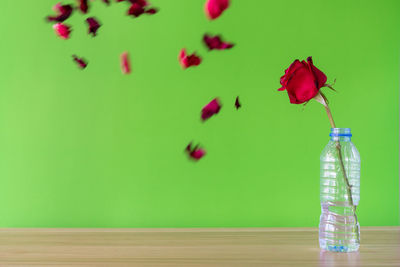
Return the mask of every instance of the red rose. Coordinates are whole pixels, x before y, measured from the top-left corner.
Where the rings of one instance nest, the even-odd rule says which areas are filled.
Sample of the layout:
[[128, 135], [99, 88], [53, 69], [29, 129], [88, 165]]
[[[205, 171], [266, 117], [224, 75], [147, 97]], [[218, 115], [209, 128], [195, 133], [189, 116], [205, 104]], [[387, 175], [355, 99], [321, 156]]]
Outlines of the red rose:
[[301, 62], [296, 59], [285, 71], [285, 75], [281, 77], [280, 82], [282, 86], [279, 91], [287, 90], [290, 101], [290, 103], [295, 104], [300, 104], [308, 101], [315, 97], [318, 93], [321, 87], [325, 85], [327, 78], [325, 74], [313, 65], [312, 58], [308, 57], [306, 63], [304, 60]]

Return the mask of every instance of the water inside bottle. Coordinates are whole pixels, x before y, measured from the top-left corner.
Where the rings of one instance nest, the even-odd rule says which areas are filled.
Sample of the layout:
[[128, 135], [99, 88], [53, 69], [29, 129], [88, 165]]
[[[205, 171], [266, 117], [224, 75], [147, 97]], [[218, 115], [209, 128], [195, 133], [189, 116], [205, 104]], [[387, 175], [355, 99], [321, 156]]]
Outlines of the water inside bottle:
[[323, 202], [321, 205], [321, 213], [319, 229], [319, 237], [320, 247], [325, 250], [337, 252], [348, 252], [357, 251], [359, 247], [359, 225], [354, 214], [351, 206], [344, 202]]

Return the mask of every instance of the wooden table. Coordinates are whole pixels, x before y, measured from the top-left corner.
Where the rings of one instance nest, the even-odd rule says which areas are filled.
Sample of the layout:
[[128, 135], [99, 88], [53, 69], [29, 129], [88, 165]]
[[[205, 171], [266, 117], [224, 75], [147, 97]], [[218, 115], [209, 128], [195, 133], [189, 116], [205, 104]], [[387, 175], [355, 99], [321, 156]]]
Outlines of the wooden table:
[[319, 266], [400, 266], [400, 227], [376, 227], [370, 228], [364, 227], [361, 234], [362, 242], [360, 251], [355, 253], [343, 253], [321, 252], [318, 246], [318, 234], [316, 229], [310, 228], [254, 228], [232, 229], [0, 229], [0, 266], [154, 266], [287, 266], [306, 267]]

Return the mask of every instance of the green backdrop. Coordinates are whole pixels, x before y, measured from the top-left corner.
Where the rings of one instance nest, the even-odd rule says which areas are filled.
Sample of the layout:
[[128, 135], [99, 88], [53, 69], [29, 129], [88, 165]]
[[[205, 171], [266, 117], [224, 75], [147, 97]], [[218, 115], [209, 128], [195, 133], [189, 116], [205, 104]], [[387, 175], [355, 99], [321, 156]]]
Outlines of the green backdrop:
[[[94, 39], [86, 34], [85, 16], [75, 13], [67, 23], [73, 26], [72, 39], [65, 41], [55, 36], [51, 24], [44, 22], [56, 0], [26, 1], [3, 0], [1, 4], [0, 29], [0, 227], [228, 227], [317, 226], [319, 221], [319, 155], [329, 139], [329, 121], [322, 106], [314, 101], [305, 107], [290, 104], [286, 92], [277, 92], [281, 75], [294, 59], [313, 56], [315, 65], [326, 73], [331, 83], [336, 77], [338, 93], [327, 92], [338, 127], [351, 127], [355, 143], [362, 157], [361, 195], [359, 218], [361, 225], [399, 225], [399, 116], [400, 0], [371, 1], [354, 0], [326, 1], [247, 1], [233, 0], [231, 7], [216, 21], [207, 21], [203, 11], [204, 0], [152, 0], [153, 5], [161, 8], [158, 14], [135, 19], [125, 16], [127, 6], [124, 2], [106, 7], [100, 0], [93, 2], [90, 14], [98, 18], [103, 25]], [[200, 41], [205, 32], [222, 35], [237, 45], [232, 50], [208, 52]], [[199, 67], [182, 70], [177, 61], [178, 52], [184, 46], [191, 52], [195, 50], [204, 58]], [[205, 123], [200, 122], [200, 109], [217, 95], [224, 104], [220, 113]], [[188, 141], [201, 142], [209, 154], [197, 163], [188, 160], [183, 151]], [[125, 50], [130, 52], [133, 72], [125, 77], [120, 70], [119, 55]], [[83, 55], [90, 63], [82, 72], [72, 61], [71, 54]], [[237, 112], [232, 105], [237, 94], [241, 97], [243, 107]]]

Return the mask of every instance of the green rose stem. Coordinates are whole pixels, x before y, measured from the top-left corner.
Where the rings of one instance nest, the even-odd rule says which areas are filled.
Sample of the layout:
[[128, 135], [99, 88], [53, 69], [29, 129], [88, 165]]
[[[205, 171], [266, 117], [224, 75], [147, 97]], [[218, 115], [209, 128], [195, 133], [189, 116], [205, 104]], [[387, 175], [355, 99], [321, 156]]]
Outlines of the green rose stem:
[[[343, 160], [340, 142], [336, 140], [336, 147], [338, 154], [339, 159], [341, 168], [345, 182], [349, 205], [351, 206], [355, 220], [355, 233], [358, 240], [359, 238], [359, 233], [357, 227], [357, 221], [358, 221], [356, 213], [356, 208], [354, 205], [351, 190], [351, 186], [348, 179], [344, 165]], [[329, 107], [326, 100], [325, 96], [320, 92], [315, 98], [317, 101], [324, 105], [326, 111], [332, 128], [336, 128], [336, 126]]]

